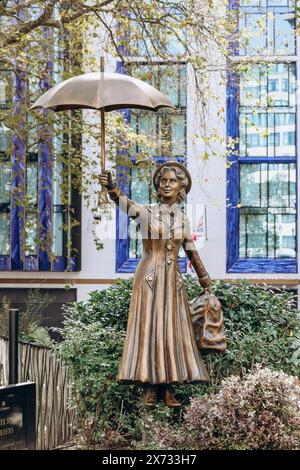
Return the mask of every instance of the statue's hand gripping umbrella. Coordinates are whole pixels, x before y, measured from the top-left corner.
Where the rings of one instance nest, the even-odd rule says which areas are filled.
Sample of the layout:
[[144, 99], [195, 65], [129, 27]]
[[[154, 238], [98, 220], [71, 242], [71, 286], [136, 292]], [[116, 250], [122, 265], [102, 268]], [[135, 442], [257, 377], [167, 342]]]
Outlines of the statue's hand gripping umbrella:
[[[105, 172], [105, 112], [110, 111], [129, 108], [138, 108], [155, 111], [161, 108], [166, 107], [176, 109], [168, 98], [159, 91], [150, 85], [140, 80], [127, 75], [104, 72], [104, 61], [101, 57], [101, 72], [88, 73], [68, 79], [56, 85], [47, 91], [41, 96], [37, 100], [29, 109], [46, 108], [56, 111], [60, 111], [74, 109], [93, 109], [101, 111], [101, 172]], [[99, 196], [99, 203], [104, 204], [108, 201], [105, 189], [103, 187]]]

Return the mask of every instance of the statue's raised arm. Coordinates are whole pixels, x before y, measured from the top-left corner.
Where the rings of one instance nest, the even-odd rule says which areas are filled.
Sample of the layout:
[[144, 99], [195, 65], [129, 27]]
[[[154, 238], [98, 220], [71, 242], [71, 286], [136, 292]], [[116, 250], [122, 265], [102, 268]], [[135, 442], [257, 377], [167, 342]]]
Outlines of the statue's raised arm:
[[120, 209], [127, 213], [130, 217], [135, 218], [141, 215], [142, 209], [143, 211], [143, 206], [139, 205], [125, 195], [119, 187], [116, 181], [112, 179], [112, 175], [110, 171], [106, 171], [101, 174], [99, 178], [100, 184], [106, 188], [110, 198], [113, 201], [120, 207]]

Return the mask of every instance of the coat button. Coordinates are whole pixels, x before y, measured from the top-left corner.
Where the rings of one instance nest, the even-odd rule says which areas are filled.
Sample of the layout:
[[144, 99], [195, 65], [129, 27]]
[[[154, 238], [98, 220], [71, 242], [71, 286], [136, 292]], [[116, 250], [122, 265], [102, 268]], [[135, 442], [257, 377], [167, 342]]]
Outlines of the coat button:
[[169, 259], [167, 259], [167, 264], [171, 264], [172, 261]]
[[172, 246], [169, 242], [167, 245], [167, 249], [170, 250], [172, 249]]

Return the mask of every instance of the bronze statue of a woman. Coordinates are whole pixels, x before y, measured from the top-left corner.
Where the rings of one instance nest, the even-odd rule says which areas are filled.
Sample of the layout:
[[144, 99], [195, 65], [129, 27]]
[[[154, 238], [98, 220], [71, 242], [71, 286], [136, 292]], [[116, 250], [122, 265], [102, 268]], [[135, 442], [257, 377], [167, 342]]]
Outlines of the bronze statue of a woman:
[[106, 172], [100, 176], [100, 183], [107, 188], [110, 198], [140, 224], [143, 246], [143, 254], [135, 273], [124, 348], [119, 371], [118, 381], [122, 383], [140, 383], [146, 385], [145, 405], [152, 406], [156, 405], [158, 393], [163, 395], [166, 406], [176, 407], [181, 405], [171, 393], [170, 384], [201, 382], [209, 382], [209, 376], [197, 346], [189, 308], [188, 298], [178, 263], [178, 254], [182, 245], [196, 272], [202, 287], [210, 292], [211, 281], [194, 245], [187, 218], [181, 209], [181, 204], [191, 187], [191, 177], [186, 167], [175, 161], [169, 161], [159, 166], [154, 173], [153, 180], [159, 201], [155, 204], [140, 205], [126, 197], [112, 179], [110, 172]]

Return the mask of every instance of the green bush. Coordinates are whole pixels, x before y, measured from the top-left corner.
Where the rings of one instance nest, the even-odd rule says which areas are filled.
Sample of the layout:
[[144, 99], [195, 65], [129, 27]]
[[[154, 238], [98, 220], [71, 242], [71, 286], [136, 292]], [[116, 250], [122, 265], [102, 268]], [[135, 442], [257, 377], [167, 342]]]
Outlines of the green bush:
[[103, 327], [101, 321], [85, 322], [78, 319], [78, 305], [74, 303], [74, 307], [66, 307], [66, 316], [64, 327], [59, 330], [64, 340], [57, 345], [57, 349], [64, 362], [68, 367], [68, 371], [74, 383], [74, 404], [77, 412], [78, 422], [78, 431], [86, 448], [98, 442], [106, 442], [119, 444], [126, 442], [128, 436], [132, 439], [135, 432], [135, 416], [139, 401], [139, 391], [136, 387], [121, 385], [116, 382], [117, 373], [124, 340], [124, 332], [110, 326]]
[[[132, 279], [119, 281], [117, 285], [101, 291], [94, 291], [87, 302], [76, 302], [67, 308], [64, 328], [60, 330], [64, 340], [60, 346], [60, 351], [70, 370], [74, 383], [81, 420], [81, 429], [93, 429], [94, 434], [85, 433], [85, 441], [90, 443], [120, 436], [130, 439], [140, 439], [151, 416], [173, 425], [182, 421], [184, 408], [180, 410], [171, 410], [165, 413], [163, 404], [155, 410], [146, 413], [140, 405], [140, 387], [116, 384], [116, 379], [124, 338], [132, 287]], [[213, 284], [213, 291], [220, 300], [223, 307], [228, 348], [225, 353], [211, 352], [202, 356], [211, 374], [211, 385], [184, 385], [174, 387], [176, 395], [186, 406], [192, 396], [202, 396], [205, 392], [217, 393], [223, 379], [232, 375], [243, 376], [258, 363], [275, 370], [281, 370], [291, 375], [300, 376], [300, 357], [297, 353], [299, 341], [299, 314], [293, 307], [293, 297], [290, 292], [246, 283], [236, 285], [223, 281], [218, 281]], [[197, 280], [191, 276], [186, 276], [186, 286], [190, 300], [202, 291]], [[91, 427], [83, 423], [92, 423]]]

